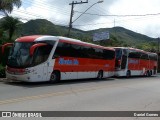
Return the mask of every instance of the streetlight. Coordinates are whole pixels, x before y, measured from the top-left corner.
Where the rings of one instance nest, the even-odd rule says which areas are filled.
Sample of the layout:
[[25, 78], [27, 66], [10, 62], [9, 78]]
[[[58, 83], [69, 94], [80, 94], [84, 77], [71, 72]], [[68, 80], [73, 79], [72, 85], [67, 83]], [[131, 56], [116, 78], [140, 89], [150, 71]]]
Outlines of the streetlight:
[[[76, 18], [74, 21], [72, 22], [72, 17], [73, 17], [73, 7], [74, 7], [74, 4], [77, 4], [77, 3], [74, 3], [74, 1], [71, 4], [72, 5], [72, 8], [71, 8], [71, 17], [70, 17], [69, 30], [68, 30], [68, 38], [70, 36], [70, 31], [72, 27], [72, 23], [74, 23], [75, 21], [78, 20], [83, 14], [86, 13], [91, 7], [93, 7], [95, 4], [102, 3], [103, 2], [103, 0], [99, 0], [99, 1], [91, 5], [88, 9], [86, 9], [79, 17]], [[88, 3], [88, 1], [84, 3]], [[78, 4], [79, 4], [79, 3]]]
[[99, 3], [102, 3], [103, 1], [104, 0], [99, 0], [99, 1], [93, 4], [87, 9], [78, 17], [71, 23], [73, 23], [80, 18], [83, 14], [87, 12], [90, 8]]

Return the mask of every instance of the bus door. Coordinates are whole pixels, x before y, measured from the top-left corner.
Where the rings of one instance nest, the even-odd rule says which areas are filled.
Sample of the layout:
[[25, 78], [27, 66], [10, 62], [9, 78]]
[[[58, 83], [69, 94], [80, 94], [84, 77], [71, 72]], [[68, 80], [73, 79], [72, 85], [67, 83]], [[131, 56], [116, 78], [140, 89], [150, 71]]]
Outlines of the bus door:
[[[30, 50], [31, 57], [33, 54], [33, 62], [34, 66], [37, 66], [36, 70], [37, 68], [39, 75], [38, 75], [39, 77], [37, 78], [40, 78], [44, 80], [46, 80], [48, 76], [48, 69], [51, 64], [47, 62], [47, 60], [51, 51], [51, 50], [53, 47], [52, 45], [48, 45], [44, 43], [40, 43], [33, 45]], [[52, 71], [53, 69], [53, 64], [52, 66]]]
[[115, 67], [116, 69], [120, 69], [121, 68], [121, 64], [122, 54], [122, 49], [116, 48], [115, 51], [116, 49], [116, 54]]
[[127, 60], [127, 50], [125, 49], [116, 48], [116, 61], [115, 66], [117, 70], [125, 69], [126, 68]]
[[49, 57], [50, 53], [52, 57], [51, 51], [53, 47], [52, 45], [46, 45], [48, 46], [43, 46], [43, 48], [41, 48], [43, 52], [42, 54], [43, 58], [43, 60], [45, 63], [44, 62], [43, 72], [44, 76], [43, 77], [44, 80], [49, 80], [50, 78], [50, 76], [53, 71], [53, 67], [55, 60], [56, 59], [50, 59]]
[[121, 69], [126, 69], [127, 63], [127, 56], [128, 54], [126, 49], [123, 49], [123, 51], [121, 63]]
[[43, 79], [46, 80], [50, 80], [51, 73], [53, 72], [53, 67], [55, 59], [51, 59], [53, 60], [50, 60], [46, 62], [45, 63], [43, 69], [42, 67], [43, 73]]

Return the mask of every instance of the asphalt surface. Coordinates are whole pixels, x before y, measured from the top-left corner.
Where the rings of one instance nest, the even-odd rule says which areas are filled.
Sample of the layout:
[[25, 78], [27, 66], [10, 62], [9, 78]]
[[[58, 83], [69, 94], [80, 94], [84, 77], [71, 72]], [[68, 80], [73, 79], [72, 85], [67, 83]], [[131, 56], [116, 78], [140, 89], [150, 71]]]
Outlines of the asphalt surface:
[[[143, 77], [121, 78], [109, 78], [101, 80], [95, 80], [91, 79], [87, 80], [77, 80], [63, 81], [59, 83], [54, 84], [46, 83], [48, 82], [38, 83], [14, 82], [3, 80], [0, 81], [0, 111], [160, 111], [160, 75], [149, 77]], [[101, 119], [126, 120], [130, 119], [137, 120], [135, 119], [146, 120], [151, 119], [155, 120], [159, 120], [160, 118], [152, 118], [134, 117], [132, 118], [101, 118]], [[89, 119], [93, 119], [93, 118], [76, 118], [76, 119], [80, 120]], [[75, 118], [58, 118], [54, 119], [66, 119], [71, 120]], [[99, 120], [100, 118], [95, 118], [94, 119]], [[51, 117], [47, 119], [52, 119]]]

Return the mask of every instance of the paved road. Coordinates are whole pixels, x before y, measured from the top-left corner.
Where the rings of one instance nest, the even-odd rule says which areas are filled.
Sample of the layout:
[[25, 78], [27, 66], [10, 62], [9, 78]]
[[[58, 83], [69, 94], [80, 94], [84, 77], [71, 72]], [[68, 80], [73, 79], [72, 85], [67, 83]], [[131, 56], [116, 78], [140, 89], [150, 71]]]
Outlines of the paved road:
[[[65, 81], [56, 84], [44, 83], [35, 83], [13, 82], [0, 82], [0, 111], [59, 111], [160, 111], [160, 75], [149, 77], [150, 78], [144, 77], [135, 77], [127, 79], [125, 78], [111, 78], [100, 80], [87, 80]], [[144, 120], [151, 118], [138, 118]], [[153, 120], [159, 120], [160, 118], [153, 118]], [[120, 118], [109, 118], [119, 120]], [[129, 118], [122, 118], [124, 120]], [[131, 118], [134, 119], [139, 119], [137, 118]], [[76, 119], [81, 119], [80, 117]], [[99, 119], [98, 117], [94, 119]]]

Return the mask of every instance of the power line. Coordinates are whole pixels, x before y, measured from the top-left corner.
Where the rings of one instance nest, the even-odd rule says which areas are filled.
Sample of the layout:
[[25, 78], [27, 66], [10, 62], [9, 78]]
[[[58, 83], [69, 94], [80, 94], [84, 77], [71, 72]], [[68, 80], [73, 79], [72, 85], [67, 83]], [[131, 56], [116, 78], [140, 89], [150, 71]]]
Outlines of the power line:
[[[104, 14], [105, 9], [101, 7], [98, 8], [96, 7], [93, 8], [94, 14], [93, 13], [85, 13], [83, 14], [95, 16], [110, 17], [137, 17], [135, 16], [139, 17], [151, 16], [155, 16], [160, 15], [160, 13], [150, 14], [134, 15], [114, 15], [110, 14], [108, 15]], [[41, 15], [36, 14], [25, 11], [26, 12], [22, 11], [17, 11], [20, 13], [24, 13], [23, 17], [25, 17], [23, 18], [29, 20], [30, 17], [28, 18], [27, 16], [33, 16], [33, 18], [41, 18], [46, 19], [50, 21], [55, 22], [57, 24], [65, 26], [69, 26], [67, 24], [68, 21], [65, 20], [64, 22], [58, 21], [60, 20], [53, 18], [55, 19], [50, 18], [46, 18]], [[39, 2], [34, 5], [35, 6], [38, 8], [42, 8], [49, 11], [56, 11], [56, 13], [58, 9], [58, 13], [56, 14], [67, 15], [68, 15], [69, 11], [68, 13], [68, 9], [66, 10], [61, 9], [57, 7], [53, 7], [49, 6], [44, 2]], [[97, 25], [111, 23], [111, 22], [107, 22], [103, 23], [96, 23], [90, 24], [72, 25], [76, 27], [81, 26]], [[91, 18], [87, 16], [81, 20], [84, 21], [92, 21], [92, 18]], [[119, 20], [117, 21], [116, 19], [116, 22], [120, 22], [129, 21], [127, 20]], [[24, 4], [29, 4], [29, 1], [23, 1]], [[76, 13], [82, 13], [84, 12], [74, 11]], [[98, 11], [102, 11], [98, 13], [102, 13], [100, 14], [95, 14]], [[18, 13], [15, 14], [18, 15]], [[142, 18], [138, 18], [140, 19]], [[88, 4], [87, 5], [88, 7]], [[22, 20], [22, 17], [21, 18]], [[113, 23], [113, 20], [112, 22]]]
[[54, 17], [54, 20], [51, 16], [51, 18], [47, 18], [41, 15], [36, 14], [26, 11], [17, 9], [16, 11], [15, 9], [13, 13], [12, 11], [12, 15], [15, 16], [16, 15], [17, 16], [21, 16], [19, 15], [24, 16], [29, 18], [27, 19], [38, 19], [38, 18], [42, 19], [46, 19], [50, 21], [54, 22], [54, 24], [56, 24], [66, 26], [68, 22], [69, 21], [60, 22], [62, 21], [56, 20]]
[[[54, 7], [48, 6], [48, 4], [45, 3], [40, 3], [39, 1], [38, 3], [34, 4], [35, 7], [37, 7], [37, 8], [42, 8], [42, 9], [49, 10], [49, 11], [55, 11], [56, 13], [57, 11], [60, 12], [62, 14], [66, 15], [66, 14], [69, 15], [70, 13], [69, 13], [69, 10], [67, 11], [57, 7], [54, 6]], [[29, 6], [30, 2], [29, 1], [25, 1], [23, 2], [24, 5], [26, 4], [28, 4]], [[33, 1], [30, 1], [33, 2]], [[24, 4], [24, 3], [26, 3]], [[56, 9], [55, 8], [56, 8]], [[65, 13], [65, 14], [64, 13]]]
[[[149, 15], [159, 15], [160, 13], [156, 13], [156, 14], [144, 14], [144, 15], [100, 15], [100, 14], [91, 14], [91, 13], [84, 13], [84, 14], [86, 14], [86, 15], [96, 15], [96, 16], [110, 16], [110, 17], [128, 17], [128, 16], [149, 16]], [[48, 8], [47, 4], [43, 2], [43, 3], [41, 2], [41, 4], [40, 3], [36, 3], [39, 4], [38, 6], [42, 8], [42, 6], [45, 6], [45, 8]], [[79, 12], [79, 11], [73, 11], [78, 13], [83, 13], [83, 12]], [[78, 26], [82, 26], [82, 25], [78, 25]], [[89, 17], [87, 17], [87, 20]], [[28, 1], [27, 1], [28, 2]], [[49, 10], [49, 9], [48, 9]], [[66, 14], [65, 14], [66, 15]], [[34, 16], [35, 16], [35, 15]], [[37, 16], [37, 15], [36, 15]], [[43, 17], [44, 18], [44, 17]], [[53, 20], [52, 20], [53, 21]], [[57, 21], [56, 22], [57, 22]], [[84, 26], [84, 25], [83, 26]]]
[[[17, 10], [14, 10], [16, 13], [17, 16], [19, 12], [20, 13], [23, 13], [19, 15], [25, 16], [28, 17], [26, 16], [31, 16], [31, 20], [32, 19], [38, 18], [36, 19], [40, 18], [41, 19], [46, 19], [50, 21], [54, 22], [54, 24], [62, 25], [65, 26], [69, 26], [67, 25], [68, 21], [67, 22], [65, 18], [65, 22], [63, 19], [64, 22], [61, 21], [55, 18], [53, 15], [53, 17], [49, 18], [47, 18], [41, 15], [35, 14], [31, 12], [25, 11], [19, 10], [21, 11]], [[55, 7], [48, 6], [47, 4], [43, 2], [44, 3], [37, 2], [39, 3], [34, 4], [34, 8], [36, 6], [38, 8], [42, 8], [42, 10], [45, 9], [43, 10], [54, 11], [57, 13], [57, 10], [59, 13], [57, 14], [59, 14], [63, 15], [68, 16], [68, 12], [65, 11], [67, 10], [58, 9], [57, 6], [55, 10]], [[23, 5], [31, 5], [29, 3], [31, 2], [27, 1], [23, 1]], [[52, 18], [54, 17], [54, 19]], [[14, 12], [13, 13], [15, 14]]]
[[[77, 24], [73, 25], [76, 27], [77, 26], [88, 26], [95, 25], [93, 26], [97, 25], [106, 24], [113, 23], [113, 21], [109, 22], [98, 23], [84, 24]], [[121, 23], [122, 22], [133, 21], [134, 20], [135, 21], [145, 19], [147, 18], [138, 17], [138, 18], [127, 19], [123, 20], [125, 19], [121, 20], [116, 20], [116, 22]]]
[[[145, 16], [153, 16], [160, 15], [160, 13], [146, 14], [145, 14], [137, 15], [139, 14], [135, 15], [105, 15], [99, 14], [87, 13], [83, 13], [89, 15], [101, 16], [105, 16], [109, 17], [107, 16], [114, 17], [129, 17], [142, 16], [142, 17]], [[74, 11], [78, 13], [82, 13], [84, 12]]]

